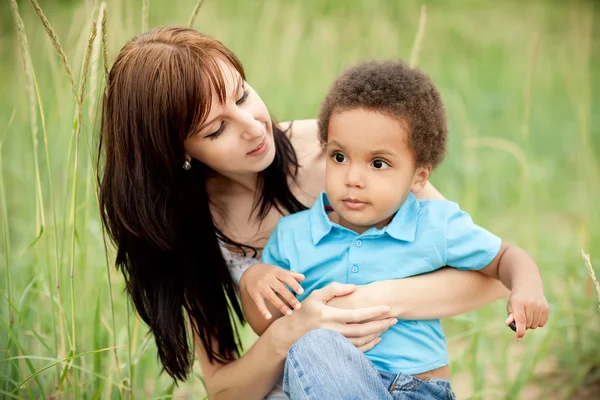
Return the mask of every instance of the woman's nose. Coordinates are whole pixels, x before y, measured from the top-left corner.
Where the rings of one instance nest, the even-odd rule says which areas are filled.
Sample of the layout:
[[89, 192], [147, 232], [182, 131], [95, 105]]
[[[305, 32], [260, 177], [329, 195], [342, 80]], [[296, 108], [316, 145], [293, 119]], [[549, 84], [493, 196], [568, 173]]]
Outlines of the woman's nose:
[[256, 119], [252, 113], [248, 112], [243, 112], [242, 119], [242, 135], [244, 139], [249, 140], [255, 139], [264, 136], [266, 131], [263, 122]]

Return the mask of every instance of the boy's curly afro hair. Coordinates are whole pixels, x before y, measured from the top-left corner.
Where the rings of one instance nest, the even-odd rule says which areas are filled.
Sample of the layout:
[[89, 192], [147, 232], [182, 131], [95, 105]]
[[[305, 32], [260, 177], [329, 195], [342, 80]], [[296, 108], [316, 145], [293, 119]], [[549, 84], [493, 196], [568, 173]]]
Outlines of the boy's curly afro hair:
[[407, 125], [409, 133], [409, 144], [414, 154], [417, 166], [430, 165], [434, 168], [442, 162], [445, 153], [447, 132], [445, 109], [440, 95], [431, 79], [418, 69], [411, 67], [400, 61], [369, 61], [347, 69], [332, 84], [321, 106], [318, 118], [319, 138], [324, 145], [327, 141], [329, 123], [332, 115], [358, 108], [379, 112]]

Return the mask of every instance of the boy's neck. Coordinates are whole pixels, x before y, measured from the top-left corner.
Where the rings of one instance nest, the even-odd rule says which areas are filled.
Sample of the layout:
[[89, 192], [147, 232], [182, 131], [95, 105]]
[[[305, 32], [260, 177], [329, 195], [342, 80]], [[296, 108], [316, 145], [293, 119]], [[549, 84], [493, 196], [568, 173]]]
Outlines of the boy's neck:
[[395, 214], [384, 220], [376, 224], [369, 226], [359, 226], [351, 223], [347, 221], [334, 211], [330, 213], [329, 212], [328, 216], [331, 221], [341, 226], [359, 234], [359, 235], [370, 229], [374, 227], [378, 229], [382, 229], [390, 223], [393, 218]]

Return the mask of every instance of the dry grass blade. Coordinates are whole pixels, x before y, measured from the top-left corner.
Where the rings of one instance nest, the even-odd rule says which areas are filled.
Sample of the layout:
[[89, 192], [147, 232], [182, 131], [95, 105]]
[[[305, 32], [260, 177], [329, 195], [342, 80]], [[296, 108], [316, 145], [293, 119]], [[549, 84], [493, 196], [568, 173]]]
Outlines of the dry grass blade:
[[106, 25], [107, 21], [106, 12], [106, 5], [104, 2], [101, 4], [100, 15], [101, 23], [102, 27], [101, 32], [102, 30], [102, 50], [104, 70], [106, 82], [108, 86], [109, 68], [107, 44], [107, 29]]
[[77, 99], [78, 104], [77, 109], [77, 125], [75, 135], [75, 153], [73, 183], [73, 202], [72, 213], [73, 227], [71, 239], [71, 270], [70, 275], [71, 283], [72, 311], [72, 336], [71, 351], [75, 353], [76, 349], [75, 309], [74, 306], [75, 302], [74, 285], [75, 257], [75, 246], [76, 240], [75, 235], [77, 220], [76, 204], [78, 176], [79, 150], [80, 134], [83, 123], [83, 104], [88, 75], [91, 56], [93, 46], [96, 35], [96, 22], [93, 18], [90, 31], [91, 33], [85, 53], [80, 80], [80, 84]]
[[201, 7], [204, 2], [204, 0], [198, 0], [196, 4], [188, 22], [188, 27], [193, 27], [196, 18], [199, 12]]
[[540, 39], [541, 37], [539, 33], [537, 33], [534, 39], [529, 70], [528, 74], [528, 78], [526, 84], [524, 98], [524, 106], [525, 106], [522, 132], [525, 139], [528, 139], [530, 134], [531, 112], [532, 97], [534, 77], [537, 65], [537, 61], [539, 56]]
[[[98, 84], [98, 77], [102, 37], [102, 19], [106, 11], [106, 3], [102, 2], [100, 8], [95, 28], [95, 38], [93, 42], [91, 64], [90, 84], [89, 84], [91, 96], [88, 111], [88, 116], [90, 121], [94, 121], [94, 117], [96, 108], [96, 92]], [[94, 125], [92, 122], [92, 128]]]
[[37, 0], [30, 0], [33, 7], [40, 19], [43, 25], [60, 57], [64, 68], [69, 78], [69, 80], [74, 95], [77, 97], [77, 91], [74, 79], [71, 68], [68, 62], [66, 54], [57, 36], [46, 17], [38, 3]]
[[142, 15], [141, 28], [142, 32], [146, 32], [148, 30], [149, 12], [149, 0], [143, 0], [142, 5]]
[[36, 98], [34, 89], [33, 74], [29, 49], [28, 42], [23, 22], [20, 16], [16, 0], [10, 0], [10, 4], [20, 46], [20, 51], [21, 59], [25, 72], [25, 80], [30, 108], [30, 114], [32, 133], [36, 139], [37, 137], [38, 129], [36, 104]]
[[592, 266], [589, 254], [587, 254], [582, 250], [581, 249], [582, 256], [587, 269], [594, 284], [596, 291], [599, 303], [598, 308], [600, 312], [600, 285], [596, 277], [595, 272]]
[[419, 56], [421, 51], [427, 20], [427, 10], [426, 5], [422, 5], [420, 15], [418, 27], [414, 42], [410, 59], [410, 66], [415, 68], [418, 64], [419, 60]]

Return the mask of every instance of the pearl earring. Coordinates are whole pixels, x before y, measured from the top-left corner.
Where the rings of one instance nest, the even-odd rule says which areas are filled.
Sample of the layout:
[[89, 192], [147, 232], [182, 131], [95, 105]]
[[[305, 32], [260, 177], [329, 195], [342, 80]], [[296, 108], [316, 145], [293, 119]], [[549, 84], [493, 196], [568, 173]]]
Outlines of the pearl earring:
[[183, 169], [187, 171], [191, 169], [191, 164], [190, 160], [185, 160], [183, 164]]

